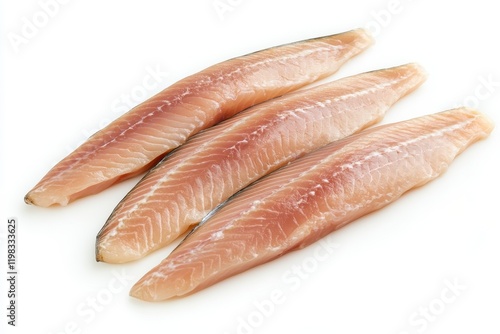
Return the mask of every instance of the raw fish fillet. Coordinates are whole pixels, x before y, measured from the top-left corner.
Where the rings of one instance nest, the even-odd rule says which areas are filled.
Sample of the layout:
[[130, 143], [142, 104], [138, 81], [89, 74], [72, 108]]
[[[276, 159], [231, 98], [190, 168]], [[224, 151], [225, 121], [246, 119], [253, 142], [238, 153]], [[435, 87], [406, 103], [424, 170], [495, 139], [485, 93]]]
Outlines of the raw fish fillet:
[[377, 127], [326, 146], [297, 160], [248, 187], [233, 197], [194, 231], [170, 255], [135, 284], [130, 292], [132, 296], [149, 301], [157, 301], [194, 292], [226, 278], [278, 257], [292, 250], [303, 248], [331, 232], [368, 213], [381, 208], [397, 199], [405, 192], [415, 187], [421, 186], [442, 174], [457, 155], [472, 143], [487, 136], [492, 130], [493, 124], [479, 113], [465, 107], [394, 124]]
[[365, 73], [287, 95], [253, 107], [195, 136], [153, 168], [121, 202], [114, 211], [97, 237], [96, 256], [98, 261], [120, 263], [138, 259], [155, 250], [169, 244], [192, 226], [200, 222], [206, 214], [235, 193], [252, 182], [304, 154], [335, 140], [343, 138], [380, 120], [391, 105], [420, 85], [426, 77], [418, 64], [409, 64], [402, 66]]
[[65, 205], [78, 198], [96, 193], [124, 179], [140, 174], [153, 166], [168, 152], [184, 143], [189, 137], [253, 105], [284, 94], [332, 74], [345, 62], [368, 47], [373, 42], [362, 29], [294, 43], [268, 49], [225, 61], [179, 81], [131, 110], [91, 137], [77, 149], [53, 167], [25, 197], [26, 203], [44, 207], [56, 204]]

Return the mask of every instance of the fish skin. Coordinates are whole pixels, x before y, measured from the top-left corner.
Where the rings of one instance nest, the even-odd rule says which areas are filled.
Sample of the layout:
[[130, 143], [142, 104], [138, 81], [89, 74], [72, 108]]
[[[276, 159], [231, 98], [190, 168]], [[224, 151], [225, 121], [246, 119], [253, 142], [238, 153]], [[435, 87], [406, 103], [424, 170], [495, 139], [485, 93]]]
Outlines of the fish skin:
[[136, 260], [172, 242], [192, 226], [200, 222], [206, 214], [242, 188], [300, 156], [335, 140], [343, 138], [381, 120], [390, 106], [415, 89], [425, 80], [426, 75], [418, 64], [407, 64], [401, 66], [364, 73], [293, 93], [253, 107], [226, 121], [198, 134], [152, 169], [118, 205], [96, 238], [96, 259], [103, 262], [120, 263]]
[[474, 142], [487, 137], [493, 128], [493, 124], [482, 114], [467, 108], [458, 108], [451, 110], [398, 123], [380, 126], [325, 146], [297, 160], [248, 187], [232, 198], [182, 242], [169, 256], [137, 282], [130, 291], [131, 296], [148, 301], [159, 301], [196, 292], [221, 280], [276, 258], [292, 250], [303, 248], [335, 230], [368, 213], [379, 209], [394, 201], [410, 189], [421, 186], [442, 174], [457, 155]]
[[25, 197], [25, 203], [45, 207], [56, 205], [63, 206], [78, 198], [97, 193], [116, 183], [149, 170], [167, 153], [182, 144], [191, 136], [251, 106], [297, 89], [334, 73], [340, 66], [372, 44], [372, 38], [361, 28], [347, 32], [293, 43], [260, 51], [217, 64], [179, 81], [132, 109], [92, 136], [83, 144], [53, 167]]

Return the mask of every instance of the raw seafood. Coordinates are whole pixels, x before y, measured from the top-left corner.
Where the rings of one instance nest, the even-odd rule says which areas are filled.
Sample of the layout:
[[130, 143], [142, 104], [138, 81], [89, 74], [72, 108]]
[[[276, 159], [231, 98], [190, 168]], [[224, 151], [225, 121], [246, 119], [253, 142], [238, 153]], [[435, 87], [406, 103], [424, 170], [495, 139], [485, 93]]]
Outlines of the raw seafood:
[[98, 261], [118, 263], [134, 260], [170, 243], [195, 224], [199, 223], [205, 215], [229, 197], [252, 182], [304, 154], [335, 140], [345, 137], [380, 120], [391, 105], [420, 85], [426, 77], [418, 64], [409, 64], [402, 66], [365, 73], [287, 95], [251, 108], [195, 136], [156, 166], [121, 202], [114, 211], [97, 237], [96, 256]]
[[45, 207], [57, 204], [64, 205], [78, 198], [96, 193], [122, 180], [140, 174], [155, 165], [166, 153], [182, 144], [191, 136], [203, 129], [211, 126], [253, 105], [286, 93], [332, 74], [346, 61], [368, 47], [373, 42], [362, 29], [304, 41], [272, 48], [223, 62], [179, 81], [131, 110], [91, 137], [77, 149], [53, 167], [25, 197], [25, 203]]
[[230, 276], [276, 258], [289, 251], [304, 247], [361, 216], [381, 208], [397, 199], [405, 192], [415, 187], [421, 186], [442, 174], [457, 155], [472, 143], [487, 136], [492, 130], [493, 124], [478, 112], [464, 108], [460, 108], [372, 129], [328, 145], [293, 162], [245, 189], [232, 198], [193, 232], [163, 261], [144, 276], [131, 290], [131, 296], [150, 301], [157, 301], [188, 294], [208, 286]]

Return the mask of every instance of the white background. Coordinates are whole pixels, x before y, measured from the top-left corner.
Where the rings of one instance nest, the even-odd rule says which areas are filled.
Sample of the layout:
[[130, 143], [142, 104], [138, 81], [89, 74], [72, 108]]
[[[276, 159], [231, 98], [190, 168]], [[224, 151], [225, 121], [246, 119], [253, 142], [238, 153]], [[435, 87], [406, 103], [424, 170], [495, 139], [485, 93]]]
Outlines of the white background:
[[[123, 112], [127, 95], [136, 103], [180, 79], [217, 62], [275, 45], [344, 31], [358, 27], [369, 27], [376, 39], [376, 44], [328, 80], [364, 71], [417, 61], [429, 72], [428, 80], [419, 90], [393, 107], [383, 122], [391, 122], [448, 109], [464, 103], [478, 108], [500, 125], [499, 19], [491, 1], [432, 1], [428, 0], [326, 1], [203, 0], [191, 1], [70, 1], [1, 1], [1, 67], [0, 72], [1, 196], [1, 326], [11, 333], [108, 333], [112, 332], [227, 333], [456, 333], [498, 333], [500, 308], [500, 232], [498, 215], [499, 161], [499, 129], [458, 157], [445, 175], [424, 187], [411, 192], [387, 208], [363, 218], [328, 237], [338, 247], [324, 259], [315, 257], [320, 243], [227, 280], [189, 297], [158, 303], [141, 302], [128, 296], [130, 286], [171, 251], [175, 244], [137, 262], [121, 266], [94, 262], [95, 236], [118, 201], [128, 192], [137, 178], [64, 207], [46, 209], [24, 205], [23, 196], [51, 167], [100, 127]], [[17, 328], [7, 327], [6, 246], [6, 221], [11, 216], [18, 218], [18, 271]], [[308, 274], [300, 276], [290, 271], [296, 266]], [[218, 11], [213, 4], [230, 6]], [[27, 21], [39, 26], [29, 30]], [[156, 81], [147, 76], [156, 71]], [[269, 301], [281, 293], [279, 300]]]

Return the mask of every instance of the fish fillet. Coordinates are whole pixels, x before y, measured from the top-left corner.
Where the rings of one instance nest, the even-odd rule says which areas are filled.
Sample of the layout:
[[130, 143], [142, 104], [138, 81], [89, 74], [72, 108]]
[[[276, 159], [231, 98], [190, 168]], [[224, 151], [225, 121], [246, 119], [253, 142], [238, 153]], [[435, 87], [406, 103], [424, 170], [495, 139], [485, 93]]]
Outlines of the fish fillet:
[[91, 137], [73, 152], [53, 167], [25, 197], [25, 203], [45, 207], [57, 204], [66, 205], [75, 199], [96, 193], [122, 180], [140, 174], [155, 165], [166, 153], [182, 144], [191, 136], [253, 105], [284, 94], [332, 74], [345, 62], [365, 49], [373, 42], [363, 30], [359, 29], [343, 33], [294, 43], [268, 49], [225, 61], [179, 81], [131, 110]]
[[192, 226], [200, 222], [206, 214], [239, 190], [261, 177], [282, 166], [305, 153], [347, 136], [380, 120], [391, 105], [420, 85], [426, 76], [416, 63], [401, 66], [360, 74], [287, 95], [251, 108], [195, 136], [151, 170], [116, 208], [97, 237], [96, 256], [98, 261], [120, 263], [138, 259], [155, 250], [169, 244]]
[[135, 284], [131, 291], [131, 296], [150, 301], [157, 301], [188, 294], [208, 286], [228, 277], [273, 259], [289, 251], [302, 248], [365, 214], [381, 208], [397, 199], [408, 190], [422, 185], [441, 175], [457, 155], [472, 143], [487, 136], [492, 130], [493, 124], [478, 112], [464, 108], [460, 108], [394, 124], [377, 127], [326, 146], [295, 161], [243, 190], [232, 198], [185, 239], [170, 255]]

